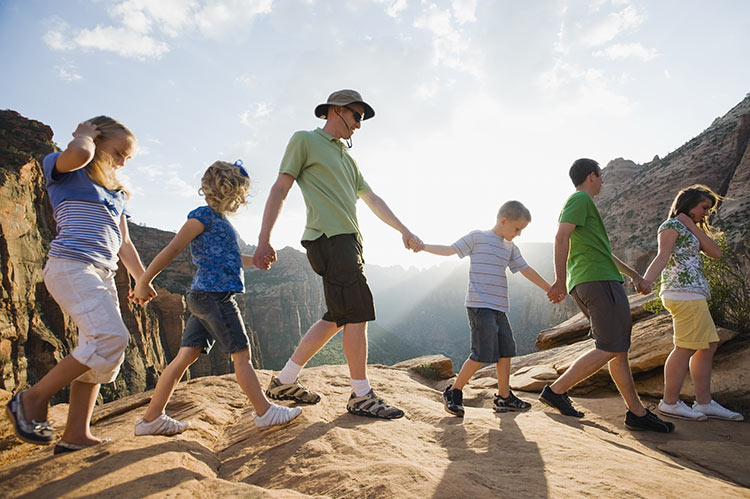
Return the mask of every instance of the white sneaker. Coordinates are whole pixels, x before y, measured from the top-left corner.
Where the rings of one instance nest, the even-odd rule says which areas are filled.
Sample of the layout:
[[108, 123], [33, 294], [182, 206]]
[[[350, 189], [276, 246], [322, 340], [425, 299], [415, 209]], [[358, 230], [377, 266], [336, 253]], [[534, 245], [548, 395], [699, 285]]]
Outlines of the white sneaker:
[[301, 408], [297, 407], [288, 407], [275, 404], [271, 404], [270, 408], [261, 416], [255, 415], [254, 422], [257, 428], [267, 428], [272, 426], [281, 425], [289, 422], [296, 418], [301, 412]]
[[722, 406], [713, 400], [708, 404], [698, 404], [696, 400], [693, 405], [693, 409], [704, 413], [707, 417], [712, 418], [733, 421], [743, 421], [745, 417], [741, 414], [730, 410]]
[[140, 418], [136, 423], [135, 430], [135, 436], [150, 435], [174, 435], [183, 432], [190, 426], [191, 422], [182, 422], [168, 416], [163, 412], [161, 415], [152, 421], [147, 422]]
[[705, 421], [709, 418], [704, 413], [688, 406], [681, 400], [674, 404], [666, 404], [662, 398], [658, 405], [658, 412], [663, 415], [683, 419], [697, 421]]

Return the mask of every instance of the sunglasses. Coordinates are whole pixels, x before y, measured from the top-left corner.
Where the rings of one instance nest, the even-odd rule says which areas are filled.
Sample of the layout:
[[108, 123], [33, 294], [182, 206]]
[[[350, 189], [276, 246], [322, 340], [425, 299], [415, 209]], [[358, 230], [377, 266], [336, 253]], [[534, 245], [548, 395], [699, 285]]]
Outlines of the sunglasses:
[[356, 123], [357, 122], [358, 123], [362, 121], [362, 114], [353, 109], [348, 106], [343, 106], [351, 112]]
[[249, 179], [249, 176], [247, 172], [242, 165], [243, 165], [243, 161], [239, 158], [238, 160], [234, 162], [234, 166], [238, 167], [240, 172], [244, 177], [248, 177]]

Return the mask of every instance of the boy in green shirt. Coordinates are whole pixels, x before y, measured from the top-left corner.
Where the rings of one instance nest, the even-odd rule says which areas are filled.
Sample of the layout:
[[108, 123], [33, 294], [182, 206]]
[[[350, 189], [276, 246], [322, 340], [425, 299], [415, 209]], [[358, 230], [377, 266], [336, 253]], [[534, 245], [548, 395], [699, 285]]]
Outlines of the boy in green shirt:
[[630, 276], [638, 289], [644, 288], [646, 284], [638, 273], [612, 254], [609, 238], [593, 199], [600, 192], [603, 181], [600, 167], [596, 161], [584, 158], [575, 161], [568, 172], [576, 190], [566, 202], [559, 219], [559, 225], [554, 244], [555, 281], [547, 294], [552, 303], [559, 303], [569, 292], [583, 313], [590, 319], [590, 335], [595, 341], [595, 347], [581, 355], [555, 382], [545, 387], [539, 397], [540, 401], [569, 416], [583, 417], [583, 413], [574, 408], [566, 392], [569, 388], [590, 376], [608, 363], [610, 373], [628, 408], [624, 425], [633, 430], [648, 430], [666, 433], [673, 431], [674, 424], [663, 421], [643, 406], [635, 390], [627, 354], [630, 344], [632, 321], [628, 299], [622, 285], [621, 272]]

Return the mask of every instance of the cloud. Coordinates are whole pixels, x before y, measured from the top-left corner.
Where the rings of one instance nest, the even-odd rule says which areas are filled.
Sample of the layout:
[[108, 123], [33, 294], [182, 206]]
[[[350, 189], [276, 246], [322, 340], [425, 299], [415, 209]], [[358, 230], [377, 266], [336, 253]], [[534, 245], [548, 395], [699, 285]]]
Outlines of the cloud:
[[455, 19], [460, 25], [474, 19], [475, 6], [467, 6], [463, 4], [472, 4], [476, 2], [464, 2], [459, 0], [453, 3], [454, 13], [453, 15], [449, 9], [442, 9], [433, 3], [428, 5], [413, 22], [414, 27], [427, 31], [432, 35], [433, 61], [434, 65], [444, 65], [450, 68], [462, 70], [477, 76], [481, 73], [470, 52], [471, 43], [468, 37], [462, 29], [454, 25], [454, 14], [459, 15], [461, 20]]
[[241, 113], [240, 118], [240, 122], [244, 125], [252, 127], [256, 124], [254, 120], [257, 120], [270, 114], [271, 112], [271, 104], [267, 102], [257, 102], [251, 110], [247, 110]]
[[644, 15], [631, 5], [627, 5], [624, 9], [618, 12], [608, 14], [603, 20], [599, 21], [592, 26], [587, 27], [585, 33], [582, 37], [582, 42], [588, 46], [599, 46], [610, 41], [620, 34], [626, 31], [637, 27], [643, 23], [645, 19]]
[[[180, 164], [171, 164], [167, 165], [145, 165], [137, 167], [136, 170], [139, 174], [148, 178], [149, 183], [154, 184], [158, 184], [162, 190], [185, 198], [198, 197], [198, 189], [194, 186], [186, 182], [183, 177], [185, 169]], [[146, 182], [140, 180], [139, 184], [145, 187]]]
[[658, 51], [653, 48], [649, 49], [638, 43], [630, 43], [628, 44], [614, 44], [602, 50], [595, 51], [592, 55], [599, 57], [606, 57], [613, 60], [618, 59], [632, 57], [646, 61], [652, 60], [660, 55]]
[[82, 80], [82, 76], [78, 73], [78, 69], [72, 62], [67, 62], [62, 65], [57, 66], [58, 76], [61, 80], [66, 81], [75, 81]]
[[453, 0], [451, 1], [454, 17], [459, 24], [463, 24], [467, 22], [472, 22], [476, 21], [476, 16], [477, 0]]
[[124, 57], [138, 60], [159, 59], [170, 50], [167, 40], [195, 32], [209, 38], [219, 38], [247, 28], [257, 15], [271, 12], [272, 0], [223, 0], [217, 1], [201, 0], [161, 0], [157, 2], [145, 0], [123, 0], [108, 8], [107, 12], [112, 21], [111, 25], [98, 25], [93, 28], [73, 28], [65, 21], [57, 17], [50, 18], [46, 23], [52, 26], [43, 36], [43, 40], [52, 50], [63, 51], [81, 48], [112, 52]]

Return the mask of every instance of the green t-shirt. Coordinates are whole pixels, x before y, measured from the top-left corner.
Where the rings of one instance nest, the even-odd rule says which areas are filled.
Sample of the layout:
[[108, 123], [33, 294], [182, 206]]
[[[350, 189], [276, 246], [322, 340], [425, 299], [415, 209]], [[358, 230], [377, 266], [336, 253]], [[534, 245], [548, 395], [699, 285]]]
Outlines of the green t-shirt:
[[624, 281], [614, 261], [611, 248], [610, 242], [600, 215], [590, 195], [583, 191], [577, 191], [568, 198], [559, 218], [559, 222], [565, 222], [577, 225], [570, 237], [570, 247], [567, 262], [567, 290], [569, 291], [578, 284], [586, 282], [614, 280]]
[[329, 237], [341, 234], [353, 233], [361, 240], [356, 213], [356, 203], [360, 195], [370, 190], [355, 161], [348, 153], [342, 142], [318, 127], [315, 131], [299, 131], [294, 133], [290, 140], [280, 166], [280, 173], [285, 173], [294, 177], [303, 195], [307, 210], [307, 218], [305, 230], [302, 236], [302, 241], [312, 241], [324, 234]]

